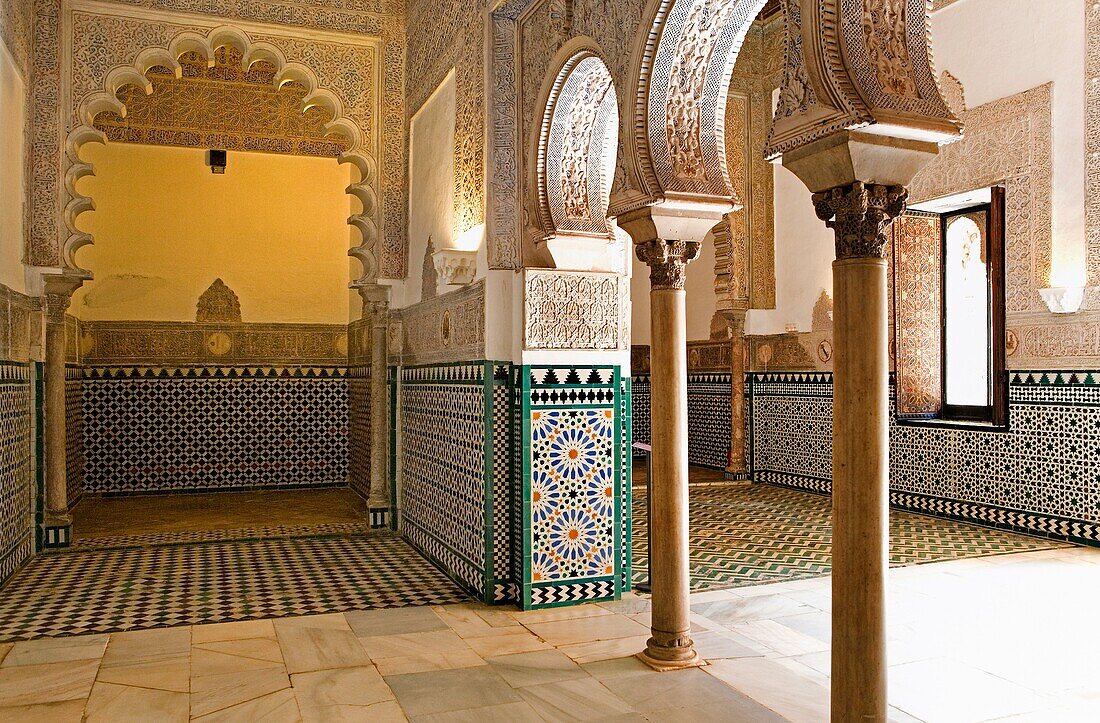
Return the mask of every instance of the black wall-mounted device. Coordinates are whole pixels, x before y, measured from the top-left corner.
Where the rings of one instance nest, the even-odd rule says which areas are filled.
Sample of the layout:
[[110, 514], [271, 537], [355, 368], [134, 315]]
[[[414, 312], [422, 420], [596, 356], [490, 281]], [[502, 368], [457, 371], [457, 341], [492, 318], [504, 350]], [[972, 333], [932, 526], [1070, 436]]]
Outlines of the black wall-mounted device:
[[212, 173], [217, 174], [224, 174], [226, 169], [227, 161], [227, 151], [211, 149], [207, 151], [207, 162], [211, 169]]

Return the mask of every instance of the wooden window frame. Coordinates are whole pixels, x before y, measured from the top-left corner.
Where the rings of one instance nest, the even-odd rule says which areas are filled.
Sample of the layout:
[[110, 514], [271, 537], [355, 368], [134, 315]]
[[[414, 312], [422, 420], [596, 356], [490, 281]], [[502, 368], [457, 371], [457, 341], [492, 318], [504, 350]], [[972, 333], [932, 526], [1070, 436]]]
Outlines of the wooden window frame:
[[[1006, 247], [1005, 238], [1005, 202], [1003, 186], [992, 186], [990, 202], [940, 213], [941, 254], [940, 267], [941, 305], [940, 317], [941, 371], [941, 409], [935, 416], [919, 415], [896, 415], [896, 422], [907, 425], [1008, 431], [1008, 374], [1006, 368], [1006, 307], [1005, 284]], [[987, 228], [988, 306], [990, 318], [990, 404], [983, 406], [955, 405], [947, 403], [947, 296], [946, 289], [947, 229], [950, 218], [983, 211], [987, 213]]]

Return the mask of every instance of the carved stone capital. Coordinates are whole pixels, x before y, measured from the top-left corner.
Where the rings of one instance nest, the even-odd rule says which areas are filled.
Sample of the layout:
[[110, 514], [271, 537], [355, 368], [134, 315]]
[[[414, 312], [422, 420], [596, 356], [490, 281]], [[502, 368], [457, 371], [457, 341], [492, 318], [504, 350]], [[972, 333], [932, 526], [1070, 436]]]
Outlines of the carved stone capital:
[[66, 312], [71, 302], [72, 294], [83, 284], [83, 279], [67, 274], [48, 274], [43, 276], [43, 309], [45, 313], [47, 323], [63, 324]]
[[835, 232], [836, 256], [838, 260], [852, 258], [884, 258], [888, 241], [886, 230], [893, 219], [904, 213], [908, 192], [904, 187], [869, 184], [858, 181], [812, 195], [816, 214]]
[[389, 286], [380, 284], [365, 284], [356, 288], [362, 300], [362, 312], [363, 318], [370, 319], [372, 327], [376, 328], [388, 326], [391, 290]]
[[44, 306], [47, 322], [53, 324], [63, 324], [65, 319], [65, 314], [71, 303], [71, 295], [63, 293], [47, 293], [44, 298], [45, 300]]
[[651, 290], [672, 289], [683, 290], [685, 286], [687, 263], [698, 256], [700, 249], [700, 243], [696, 241], [667, 241], [660, 238], [636, 244], [636, 253], [638, 258], [650, 267]]

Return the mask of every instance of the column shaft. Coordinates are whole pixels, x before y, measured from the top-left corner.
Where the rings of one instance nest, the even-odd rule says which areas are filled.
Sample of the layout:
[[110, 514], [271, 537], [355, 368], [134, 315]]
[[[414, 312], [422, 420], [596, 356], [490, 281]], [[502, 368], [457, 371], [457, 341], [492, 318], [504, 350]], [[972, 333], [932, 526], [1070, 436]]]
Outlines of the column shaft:
[[372, 520], [377, 516], [381, 516], [388, 512], [390, 507], [390, 495], [388, 474], [389, 414], [388, 383], [387, 375], [386, 324], [374, 322], [371, 328], [372, 355], [371, 360], [370, 395], [371, 433], [371, 457], [369, 507], [372, 511]]
[[887, 303], [886, 260], [881, 258], [849, 258], [834, 262], [834, 336], [835, 344], [833, 456], [832, 713], [833, 721], [885, 721], [887, 708], [886, 611], [886, 580], [888, 564], [888, 408]]
[[646, 652], [655, 661], [692, 661], [696, 656], [690, 639], [689, 600], [690, 585], [688, 519], [687, 390], [685, 291], [681, 289], [658, 289], [651, 292], [651, 434], [653, 479], [650, 486], [649, 510], [652, 534], [650, 549], [652, 597], [652, 635]]
[[65, 362], [65, 327], [62, 310], [61, 320], [48, 319], [46, 325], [44, 385], [44, 423], [46, 495], [46, 508], [48, 521], [69, 522], [67, 492], [66, 459]]

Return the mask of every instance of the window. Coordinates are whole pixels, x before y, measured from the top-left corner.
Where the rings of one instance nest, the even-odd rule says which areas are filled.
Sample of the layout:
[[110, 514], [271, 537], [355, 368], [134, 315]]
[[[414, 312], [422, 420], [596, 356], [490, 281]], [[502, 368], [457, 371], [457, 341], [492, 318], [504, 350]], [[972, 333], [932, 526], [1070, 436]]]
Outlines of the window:
[[1007, 391], [1005, 368], [1004, 233], [1004, 194], [1000, 186], [920, 205], [897, 220], [892, 231], [896, 383], [898, 419], [998, 426], [1006, 425]]

